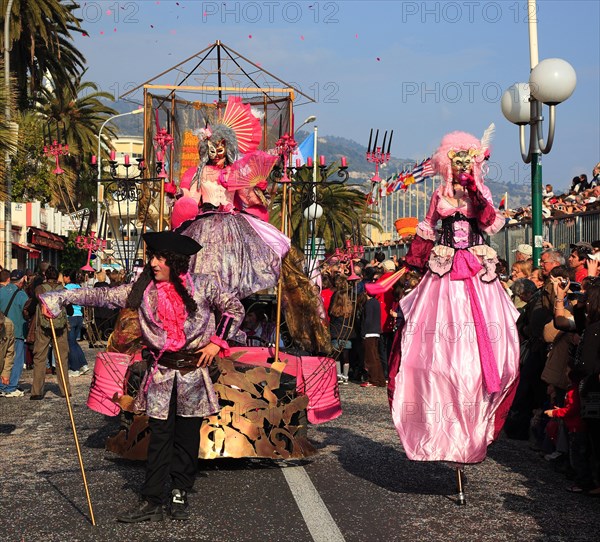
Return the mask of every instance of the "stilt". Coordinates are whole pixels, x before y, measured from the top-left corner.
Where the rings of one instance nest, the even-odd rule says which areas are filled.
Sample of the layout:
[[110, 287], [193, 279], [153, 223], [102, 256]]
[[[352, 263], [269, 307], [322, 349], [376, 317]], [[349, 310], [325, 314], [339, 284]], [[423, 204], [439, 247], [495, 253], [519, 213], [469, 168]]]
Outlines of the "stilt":
[[456, 470], [457, 486], [458, 496], [457, 505], [461, 506], [466, 505], [466, 499], [463, 486], [463, 477], [462, 479], [463, 469], [459, 467]]

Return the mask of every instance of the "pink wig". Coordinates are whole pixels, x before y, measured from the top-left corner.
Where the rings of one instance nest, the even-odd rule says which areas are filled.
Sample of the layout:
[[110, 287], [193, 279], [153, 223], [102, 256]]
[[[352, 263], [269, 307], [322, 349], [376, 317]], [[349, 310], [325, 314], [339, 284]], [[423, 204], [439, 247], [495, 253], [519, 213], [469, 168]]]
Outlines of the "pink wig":
[[473, 175], [475, 179], [477, 187], [481, 189], [483, 185], [483, 179], [482, 166], [485, 159], [488, 155], [487, 148], [482, 147], [482, 142], [474, 136], [465, 132], [455, 131], [444, 136], [438, 148], [432, 156], [432, 164], [436, 173], [442, 176], [444, 182], [440, 188], [442, 194], [450, 197], [453, 195], [452, 178], [451, 160], [448, 154], [451, 151], [459, 152], [462, 151], [470, 151], [474, 152], [473, 161]]

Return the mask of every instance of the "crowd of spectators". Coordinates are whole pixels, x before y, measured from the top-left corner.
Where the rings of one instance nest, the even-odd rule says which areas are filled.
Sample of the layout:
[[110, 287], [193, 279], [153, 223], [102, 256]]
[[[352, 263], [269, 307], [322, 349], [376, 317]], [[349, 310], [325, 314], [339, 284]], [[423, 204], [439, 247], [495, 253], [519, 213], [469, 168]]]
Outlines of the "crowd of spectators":
[[[563, 194], [557, 194], [551, 184], [545, 184], [542, 195], [542, 213], [544, 218], [565, 218], [580, 213], [595, 211], [600, 209], [600, 162], [594, 167], [591, 179], [584, 173], [573, 178], [568, 192]], [[531, 220], [531, 205], [510, 209], [505, 209], [505, 215], [509, 224], [514, 224], [525, 221]]]
[[581, 241], [571, 245], [567, 255], [549, 246], [542, 252], [539, 269], [533, 267], [531, 246], [519, 244], [510, 275], [500, 277], [520, 314], [517, 327], [521, 344], [521, 367], [520, 380], [505, 427], [505, 433], [510, 438], [529, 440], [535, 450], [569, 480], [565, 487], [568, 491], [600, 497], [600, 342], [598, 338], [600, 327], [600, 240], [590, 242]]
[[[41, 294], [51, 290], [93, 287], [95, 283], [117, 285], [123, 281], [125, 275], [118, 271], [111, 271], [109, 276], [103, 271], [86, 275], [80, 271], [60, 271], [47, 262], [42, 262], [36, 272], [15, 269], [11, 271], [0, 268], [0, 398], [18, 398], [26, 396], [20, 382], [23, 370], [33, 370], [33, 382], [29, 399], [38, 400], [45, 398], [46, 378], [50, 375], [56, 375], [59, 395], [70, 393], [69, 379], [86, 374], [90, 371], [79, 342], [87, 338], [90, 347], [104, 346], [100, 339], [106, 338], [116, 318], [116, 311], [106, 314], [84, 313], [81, 307], [70, 306], [52, 322], [56, 333], [59, 355], [55, 351], [50, 321], [42, 315], [38, 301]], [[57, 373], [57, 359], [62, 362], [65, 384]]]

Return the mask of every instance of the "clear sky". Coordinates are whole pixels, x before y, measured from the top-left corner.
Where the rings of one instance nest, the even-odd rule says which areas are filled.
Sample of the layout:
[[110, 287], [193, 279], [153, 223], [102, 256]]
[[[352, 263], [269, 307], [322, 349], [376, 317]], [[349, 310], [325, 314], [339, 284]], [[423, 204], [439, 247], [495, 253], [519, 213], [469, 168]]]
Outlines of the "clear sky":
[[[529, 45], [526, 0], [476, 1], [242, 1], [130, 0], [81, 2], [80, 16], [89, 35], [75, 41], [89, 63], [87, 78], [117, 96], [219, 40], [316, 99], [317, 103], [296, 108], [297, 123], [312, 114], [317, 115], [319, 135], [345, 136], [367, 145], [370, 128], [394, 130], [392, 153], [395, 157], [422, 158], [431, 154], [445, 132], [461, 129], [480, 136], [491, 121], [497, 124], [489, 175], [496, 181], [530, 183], [530, 167], [521, 161], [518, 143], [518, 129], [503, 117], [500, 107], [501, 93], [512, 84], [529, 79]], [[600, 0], [542, 0], [538, 2], [539, 59], [557, 57], [565, 59], [577, 70], [577, 87], [571, 98], [557, 108], [557, 129], [553, 150], [543, 158], [543, 181], [565, 190], [575, 174], [590, 173], [600, 158]]]

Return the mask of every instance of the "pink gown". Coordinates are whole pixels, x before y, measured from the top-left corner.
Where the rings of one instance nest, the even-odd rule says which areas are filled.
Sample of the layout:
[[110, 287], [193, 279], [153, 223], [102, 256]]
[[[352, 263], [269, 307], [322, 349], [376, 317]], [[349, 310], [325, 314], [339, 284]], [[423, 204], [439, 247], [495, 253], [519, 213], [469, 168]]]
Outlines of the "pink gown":
[[[457, 208], [438, 191], [434, 193], [427, 216], [417, 229], [417, 236], [430, 241], [437, 241], [429, 257], [429, 269], [418, 286], [400, 301], [406, 323], [402, 330], [399, 368], [394, 382], [395, 390], [391, 401], [393, 419], [408, 459], [422, 461], [447, 461], [465, 464], [481, 462], [486, 456], [488, 446], [495, 439], [503, 424], [503, 418], [510, 406], [518, 380], [519, 346], [515, 324], [518, 313], [496, 276], [497, 255], [491, 247], [485, 245], [481, 233], [494, 234], [502, 228], [505, 219], [498, 212], [494, 213], [489, 190], [484, 186], [481, 192], [492, 208], [492, 222], [485, 226], [479, 223], [474, 206], [469, 199]], [[442, 219], [442, 235], [436, 240], [435, 227]]]
[[[220, 182], [220, 176], [228, 174], [226, 169], [205, 165], [202, 171], [200, 189], [191, 183], [196, 168], [189, 170], [180, 183], [180, 187], [194, 190], [191, 197], [183, 197], [175, 205], [185, 204], [184, 212], [177, 212], [177, 225], [179, 233], [190, 236], [203, 246], [203, 250], [190, 258], [190, 269], [194, 272], [213, 276], [229, 290], [233, 291], [242, 299], [256, 292], [276, 286], [281, 272], [282, 261], [290, 248], [290, 239], [269, 223], [248, 213], [236, 210], [234, 203], [235, 193], [227, 190]], [[213, 206], [210, 210], [198, 211], [198, 201]]]

